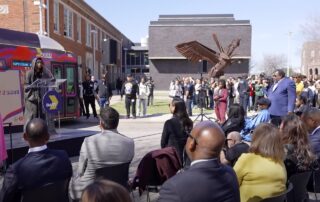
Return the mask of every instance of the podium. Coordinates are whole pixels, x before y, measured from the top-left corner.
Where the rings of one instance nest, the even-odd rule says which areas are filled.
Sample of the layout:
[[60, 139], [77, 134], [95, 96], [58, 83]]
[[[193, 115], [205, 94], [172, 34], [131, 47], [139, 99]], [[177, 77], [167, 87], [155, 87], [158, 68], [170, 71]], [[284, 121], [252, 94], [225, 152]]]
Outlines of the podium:
[[[31, 84], [25, 87], [27, 88], [24, 89], [34, 91], [37, 101], [37, 113], [35, 117], [44, 119], [47, 123], [50, 135], [51, 134], [56, 134], [54, 123], [51, 115], [51, 111], [53, 113], [58, 112], [58, 116], [60, 116], [59, 110], [60, 112], [61, 108], [62, 107], [56, 108], [59, 106], [54, 106], [59, 104], [58, 94], [58, 93], [54, 90], [59, 88], [65, 81], [66, 83], [66, 79], [56, 79], [52, 78], [48, 79], [38, 79]], [[47, 108], [46, 105], [48, 101], [45, 101], [47, 100], [51, 101], [51, 105]], [[53, 92], [53, 95], [50, 95], [46, 96], [49, 92]], [[25, 126], [30, 120], [30, 119], [25, 121]]]

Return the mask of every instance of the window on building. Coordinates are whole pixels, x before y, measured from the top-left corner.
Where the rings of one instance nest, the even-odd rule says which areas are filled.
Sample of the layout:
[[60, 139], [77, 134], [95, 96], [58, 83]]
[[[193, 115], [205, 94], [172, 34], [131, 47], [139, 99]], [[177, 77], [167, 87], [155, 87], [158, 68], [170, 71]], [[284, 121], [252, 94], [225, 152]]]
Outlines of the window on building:
[[310, 67], [309, 72], [310, 73], [308, 74], [313, 75], [313, 71]]
[[315, 56], [315, 51], [313, 49], [311, 52], [311, 58], [314, 58]]
[[318, 68], [315, 68], [315, 75], [318, 75]]
[[97, 48], [98, 44], [97, 42], [98, 38], [98, 31], [93, 25], [92, 30], [96, 30], [93, 32], [92, 31], [93, 35], [93, 42], [94, 44], [93, 45], [95, 50], [97, 50], [98, 46]]
[[53, 20], [54, 22], [53, 21], [54, 25], [54, 30], [55, 32], [59, 32], [59, 3], [58, 1], [54, 1], [53, 12], [54, 16]]
[[91, 26], [89, 22], [87, 22], [86, 25], [86, 45], [90, 47], [91, 47]]
[[81, 17], [79, 14], [77, 17], [77, 41], [81, 43]]
[[146, 51], [144, 54], [144, 65], [149, 65], [148, 53]]
[[64, 10], [64, 36], [72, 38], [73, 36], [73, 15], [72, 11], [65, 7]]

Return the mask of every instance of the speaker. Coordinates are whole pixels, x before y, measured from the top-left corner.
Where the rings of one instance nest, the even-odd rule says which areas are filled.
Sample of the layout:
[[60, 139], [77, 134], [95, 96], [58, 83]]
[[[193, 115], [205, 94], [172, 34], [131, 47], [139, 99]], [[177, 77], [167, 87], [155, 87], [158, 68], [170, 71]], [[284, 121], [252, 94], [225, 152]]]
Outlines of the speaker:
[[207, 68], [207, 62], [208, 61], [204, 60], [202, 62], [202, 73], [207, 73], [208, 69]]

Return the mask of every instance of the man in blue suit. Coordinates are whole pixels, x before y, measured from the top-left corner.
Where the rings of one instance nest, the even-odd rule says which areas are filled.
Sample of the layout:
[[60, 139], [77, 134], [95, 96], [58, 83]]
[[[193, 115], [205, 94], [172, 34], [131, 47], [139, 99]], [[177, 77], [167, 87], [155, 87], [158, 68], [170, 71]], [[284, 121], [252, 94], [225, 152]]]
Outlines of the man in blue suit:
[[29, 143], [29, 150], [27, 155], [9, 167], [5, 175], [2, 189], [0, 193], [0, 202], [10, 202], [21, 201], [21, 193], [26, 190], [30, 190], [41, 187], [43, 185], [53, 182], [70, 179], [72, 175], [72, 167], [67, 154], [65, 151], [48, 149], [46, 145], [49, 138], [48, 128], [45, 122], [41, 119], [36, 118], [27, 123], [26, 128], [26, 132], [23, 137]]
[[277, 126], [281, 125], [281, 117], [282, 117], [290, 113], [293, 113], [295, 107], [296, 95], [296, 87], [294, 81], [289, 78], [285, 76], [285, 72], [282, 70], [276, 70], [273, 74], [274, 83], [270, 88], [267, 95], [269, 100], [271, 101], [271, 105], [269, 109], [271, 119], [271, 123]]
[[191, 161], [191, 165], [188, 169], [177, 174], [165, 182], [160, 191], [159, 202], [210, 202], [214, 201], [229, 202], [240, 202], [239, 187], [235, 173], [231, 167], [222, 165], [218, 158], [225, 141], [225, 135], [221, 128], [217, 124], [210, 121], [204, 121], [196, 125], [189, 136], [186, 145], [186, 152]]

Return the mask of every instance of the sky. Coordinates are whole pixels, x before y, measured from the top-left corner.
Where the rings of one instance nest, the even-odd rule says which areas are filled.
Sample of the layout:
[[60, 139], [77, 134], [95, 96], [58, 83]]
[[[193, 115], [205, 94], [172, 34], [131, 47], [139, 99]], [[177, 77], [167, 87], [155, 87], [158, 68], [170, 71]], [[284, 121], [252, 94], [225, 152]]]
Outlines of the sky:
[[[140, 42], [141, 37], [147, 36], [149, 23], [158, 19], [158, 16], [164, 14], [234, 14], [235, 20], [250, 20], [252, 27], [252, 48], [251, 52], [252, 56], [252, 66], [257, 70], [262, 63], [264, 55], [282, 55], [287, 58], [290, 54], [291, 63], [294, 68], [299, 68], [301, 65], [301, 51], [303, 43], [306, 39], [302, 32], [302, 26], [314, 16], [320, 16], [320, 0], [112, 0], [85, 0], [90, 5], [133, 42]], [[287, 37], [289, 32], [292, 33], [291, 37]], [[215, 46], [210, 48], [216, 49]]]

